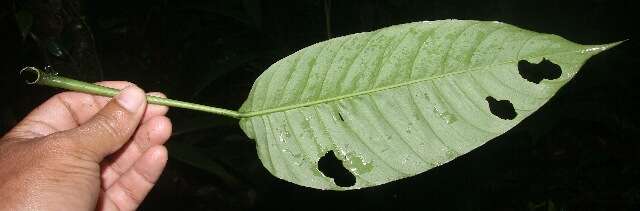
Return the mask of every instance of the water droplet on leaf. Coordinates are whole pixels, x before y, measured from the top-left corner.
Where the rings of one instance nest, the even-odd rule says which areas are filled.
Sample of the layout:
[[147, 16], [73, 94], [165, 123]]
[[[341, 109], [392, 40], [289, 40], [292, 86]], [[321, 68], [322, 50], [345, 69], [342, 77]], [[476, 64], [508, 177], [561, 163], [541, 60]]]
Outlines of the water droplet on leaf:
[[434, 107], [434, 113], [441, 119], [445, 121], [445, 123], [450, 124], [455, 123], [453, 122], [457, 121], [457, 117], [456, 116], [452, 114], [447, 111], [440, 111], [438, 108]]

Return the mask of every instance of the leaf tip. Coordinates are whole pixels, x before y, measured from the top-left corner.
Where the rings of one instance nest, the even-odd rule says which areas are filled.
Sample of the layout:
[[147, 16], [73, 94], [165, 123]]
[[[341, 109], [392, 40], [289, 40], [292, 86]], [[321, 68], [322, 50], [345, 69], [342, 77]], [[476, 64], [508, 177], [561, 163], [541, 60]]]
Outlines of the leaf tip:
[[585, 47], [588, 47], [579, 51], [579, 52], [583, 54], [587, 54], [594, 55], [600, 53], [604, 51], [612, 48], [628, 40], [629, 39], [625, 39], [625, 40], [620, 41], [607, 44], [595, 45], [589, 45]]
[[623, 43], [629, 40], [630, 39], [625, 39], [623, 40], [607, 44], [601, 45], [604, 49], [605, 50], [615, 47], [618, 45]]

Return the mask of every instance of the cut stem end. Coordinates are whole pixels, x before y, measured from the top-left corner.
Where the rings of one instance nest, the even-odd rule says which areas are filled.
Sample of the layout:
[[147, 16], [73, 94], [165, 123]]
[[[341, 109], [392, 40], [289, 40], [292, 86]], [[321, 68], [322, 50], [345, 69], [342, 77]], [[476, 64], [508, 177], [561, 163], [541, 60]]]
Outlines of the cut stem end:
[[25, 83], [30, 84], [37, 84], [41, 77], [41, 70], [38, 69], [34, 67], [26, 67], [22, 69], [21, 69], [19, 73], [25, 80]]

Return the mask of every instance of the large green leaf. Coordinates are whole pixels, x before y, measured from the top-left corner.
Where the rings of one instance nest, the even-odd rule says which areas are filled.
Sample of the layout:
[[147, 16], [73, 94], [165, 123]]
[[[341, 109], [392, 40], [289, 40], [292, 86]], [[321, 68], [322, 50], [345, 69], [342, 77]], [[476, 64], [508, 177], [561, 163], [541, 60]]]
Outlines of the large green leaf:
[[[393, 26], [375, 31], [350, 35], [333, 39], [307, 47], [273, 64], [256, 81], [247, 100], [239, 110], [243, 115], [240, 125], [249, 137], [256, 140], [259, 157], [266, 169], [279, 178], [301, 185], [315, 188], [341, 190], [374, 186], [417, 174], [443, 164], [483, 144], [513, 127], [543, 105], [567, 82], [573, 77], [588, 58], [616, 44], [602, 45], [579, 45], [555, 35], [538, 33], [498, 22], [445, 20], [441, 21], [419, 22]], [[332, 150], [357, 180], [351, 187], [340, 187], [318, 170], [318, 160]], [[549, 67], [559, 66], [562, 74], [551, 80], [527, 80], [520, 74], [519, 65], [537, 64], [542, 61]], [[494, 108], [490, 108], [489, 100], [507, 105], [509, 101], [515, 110], [515, 119], [502, 119], [495, 115]]]

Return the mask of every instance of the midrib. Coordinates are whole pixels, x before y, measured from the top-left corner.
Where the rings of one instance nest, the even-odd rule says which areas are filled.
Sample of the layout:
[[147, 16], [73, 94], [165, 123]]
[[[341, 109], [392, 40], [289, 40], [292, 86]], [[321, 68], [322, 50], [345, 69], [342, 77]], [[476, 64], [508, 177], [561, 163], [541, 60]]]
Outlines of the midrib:
[[[256, 111], [248, 112], [239, 114], [238, 118], [245, 118], [264, 115], [284, 111], [326, 103], [337, 101], [358, 96], [400, 87], [408, 86], [412, 84], [443, 78], [459, 74], [472, 72], [480, 70], [491, 70], [493, 67], [517, 62], [521, 60], [528, 60], [570, 53], [575, 53], [594, 48], [592, 46], [575, 50], [565, 51], [544, 55], [540, 55], [521, 58], [500, 63], [477, 67], [467, 69], [458, 71], [430, 77], [413, 80], [401, 83], [384, 86], [372, 89], [339, 96], [302, 103]], [[608, 45], [602, 45], [607, 46], [599, 51], [602, 51], [608, 48]]]

